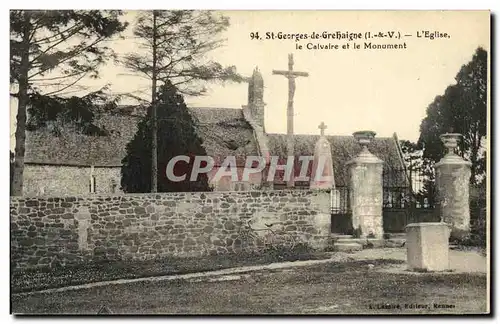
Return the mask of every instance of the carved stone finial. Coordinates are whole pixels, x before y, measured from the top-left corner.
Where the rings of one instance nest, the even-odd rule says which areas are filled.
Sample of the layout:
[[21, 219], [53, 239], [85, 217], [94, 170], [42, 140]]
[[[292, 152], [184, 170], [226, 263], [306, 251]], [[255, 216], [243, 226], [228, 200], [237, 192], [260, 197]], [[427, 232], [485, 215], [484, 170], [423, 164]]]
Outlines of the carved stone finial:
[[372, 142], [376, 134], [375, 132], [366, 130], [368, 131], [359, 131], [352, 134], [358, 142], [362, 147], [362, 151], [352, 160], [347, 163], [349, 164], [354, 162], [373, 163], [380, 163], [384, 162], [376, 156], [371, 153], [368, 149], [368, 145]]
[[368, 146], [372, 141], [376, 134], [375, 132], [371, 131], [359, 131], [354, 133], [353, 134], [353, 135], [356, 139], [361, 146], [362, 144], [363, 149], [362, 153], [370, 153], [368, 150]]
[[441, 141], [446, 148], [447, 152], [443, 158], [435, 165], [438, 167], [441, 165], [449, 163], [454, 164], [470, 164], [470, 162], [465, 160], [454, 152], [463, 136], [459, 133], [445, 133], [440, 136]]
[[440, 136], [440, 138], [444, 145], [447, 149], [447, 155], [455, 155], [454, 151], [458, 146], [459, 141], [462, 137], [462, 135], [458, 133], [445, 133]]

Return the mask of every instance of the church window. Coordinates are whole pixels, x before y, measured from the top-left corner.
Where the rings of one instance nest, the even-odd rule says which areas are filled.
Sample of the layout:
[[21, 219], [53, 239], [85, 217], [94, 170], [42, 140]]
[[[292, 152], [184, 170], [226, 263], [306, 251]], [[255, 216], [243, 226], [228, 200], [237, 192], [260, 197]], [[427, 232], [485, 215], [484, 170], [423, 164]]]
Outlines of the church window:
[[93, 174], [90, 178], [89, 189], [91, 194], [92, 193], [96, 193], [96, 178]]

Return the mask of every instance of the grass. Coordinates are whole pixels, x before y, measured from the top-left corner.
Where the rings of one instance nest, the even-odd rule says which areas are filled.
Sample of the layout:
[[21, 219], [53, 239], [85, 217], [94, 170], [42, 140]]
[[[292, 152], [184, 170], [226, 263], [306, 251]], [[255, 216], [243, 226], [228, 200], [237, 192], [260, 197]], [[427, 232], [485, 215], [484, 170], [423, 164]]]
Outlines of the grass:
[[280, 249], [270, 249], [261, 254], [237, 254], [217, 255], [193, 258], [177, 258], [173, 257], [146, 261], [105, 261], [55, 268], [34, 269], [29, 271], [13, 271], [11, 277], [11, 289], [12, 293], [26, 292], [102, 281], [169, 275], [208, 271], [250, 265], [268, 264], [275, 262], [320, 259], [329, 258], [325, 253], [316, 252], [301, 243], [292, 250]]
[[[12, 309], [14, 313], [87, 314], [96, 314], [104, 304], [114, 314], [298, 314], [360, 314], [364, 313], [429, 314], [447, 312], [464, 314], [486, 312], [486, 276], [482, 274], [438, 274], [428, 273], [416, 275], [396, 273], [378, 272], [378, 268], [403, 263], [395, 260], [370, 260], [339, 263], [330, 263], [286, 270], [266, 271], [251, 273], [248, 277], [242, 276], [239, 280], [214, 282], [193, 282], [184, 280], [136, 283], [92, 288], [84, 290], [26, 296], [13, 296], [12, 301]], [[435, 309], [433, 304], [452, 305], [453, 309]], [[429, 305], [429, 309], [403, 307], [416, 304]], [[385, 310], [381, 305], [389, 307], [400, 305], [401, 309]], [[369, 268], [367, 264], [374, 264], [374, 269]]]

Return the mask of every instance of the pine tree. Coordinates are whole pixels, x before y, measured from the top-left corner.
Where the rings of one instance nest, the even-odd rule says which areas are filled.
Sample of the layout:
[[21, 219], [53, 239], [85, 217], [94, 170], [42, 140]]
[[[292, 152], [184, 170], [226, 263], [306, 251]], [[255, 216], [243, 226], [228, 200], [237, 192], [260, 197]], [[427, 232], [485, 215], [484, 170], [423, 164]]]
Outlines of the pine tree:
[[[126, 28], [127, 24], [120, 21], [121, 11], [91, 10], [10, 10], [10, 87], [18, 90], [10, 94], [17, 99], [18, 103], [15, 137], [16, 141], [13, 186], [12, 195], [22, 195], [23, 185], [24, 158], [28, 107], [45, 108], [45, 104], [38, 105], [43, 102], [51, 101], [51, 107], [58, 105], [63, 99], [52, 97], [73, 91], [84, 77], [97, 78], [99, 69], [107, 60], [114, 57], [114, 51], [105, 45], [107, 41], [120, 33]], [[103, 94], [99, 91], [90, 96], [100, 96]], [[91, 118], [84, 122], [91, 123]], [[79, 100], [76, 96], [72, 102]], [[39, 116], [47, 116], [42, 112]], [[78, 118], [82, 119], [82, 113]]]
[[[168, 81], [159, 88], [156, 100], [158, 132], [157, 142], [158, 152], [158, 192], [210, 191], [207, 174], [201, 174], [196, 181], [191, 182], [190, 177], [195, 155], [206, 155], [206, 151], [202, 146], [202, 142], [196, 132], [194, 123], [182, 96], [174, 85]], [[151, 187], [151, 156], [152, 134], [150, 125], [151, 121], [151, 108], [149, 108], [147, 116], [139, 123], [137, 133], [133, 139], [127, 146], [127, 155], [123, 160], [121, 185], [123, 190], [128, 193], [149, 192]], [[168, 162], [174, 157], [180, 155], [186, 155], [190, 157], [190, 164], [181, 161], [176, 163], [174, 170], [176, 176], [186, 175], [186, 180], [179, 182], [174, 182], [167, 178], [166, 169]]]

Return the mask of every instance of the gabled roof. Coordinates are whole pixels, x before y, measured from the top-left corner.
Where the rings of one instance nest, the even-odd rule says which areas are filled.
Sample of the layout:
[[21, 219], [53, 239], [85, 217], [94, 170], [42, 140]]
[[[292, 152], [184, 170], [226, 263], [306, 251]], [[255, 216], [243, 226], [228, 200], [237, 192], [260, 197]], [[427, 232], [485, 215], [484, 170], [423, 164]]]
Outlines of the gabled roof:
[[196, 125], [197, 132], [202, 140], [205, 149], [208, 155], [215, 159], [215, 165], [220, 165], [227, 156], [235, 156], [237, 165], [244, 166], [247, 156], [259, 156], [258, 149], [252, 128], [244, 118], [242, 109], [216, 108], [188, 108]]
[[[110, 136], [88, 136], [66, 129], [57, 137], [47, 130], [40, 130], [33, 132], [27, 132], [25, 163], [30, 164], [119, 167], [126, 153], [126, 146], [133, 138], [137, 130], [137, 126], [142, 115], [129, 109], [126, 113], [122, 111], [97, 117], [95, 123], [109, 131]], [[246, 156], [258, 156], [259, 152], [252, 128], [244, 118], [242, 109], [216, 108], [188, 108], [207, 154], [215, 159], [218, 166], [228, 156], [235, 156], [239, 166], [244, 166]], [[331, 146], [335, 180], [337, 186], [346, 186], [348, 177], [347, 169], [345, 164], [359, 153], [361, 147], [352, 136], [327, 136]], [[384, 138], [376, 137], [373, 143], [369, 145], [369, 150], [384, 161], [384, 169], [387, 173], [394, 169], [401, 170], [403, 166], [396, 138]], [[314, 155], [314, 147], [320, 135], [295, 135], [295, 155]], [[278, 156], [286, 160], [286, 134], [267, 134], [269, 148], [271, 156]], [[390, 183], [383, 184], [389, 186], [406, 186], [404, 174], [400, 172], [396, 173], [392, 172]], [[275, 182], [281, 182], [280, 178], [276, 178]]]
[[[122, 165], [121, 161], [126, 156], [126, 146], [133, 138], [137, 130], [137, 125], [144, 114], [136, 114], [128, 110], [97, 116], [94, 123], [110, 132], [110, 136], [90, 136], [79, 133], [65, 127], [58, 137], [46, 129], [27, 132], [26, 144], [25, 163], [30, 164], [39, 164], [89, 166], [118, 167]], [[244, 120], [242, 109], [212, 108], [188, 108], [196, 126], [197, 131], [202, 140], [208, 155], [213, 157], [219, 164], [227, 156], [235, 156], [239, 165], [244, 165], [246, 155], [258, 155], [257, 145], [250, 125]]]
[[[384, 184], [390, 186], [405, 186], [406, 182], [401, 161], [398, 150], [397, 141], [395, 138], [386, 138], [376, 137], [372, 143], [368, 146], [369, 151], [384, 161], [384, 171], [390, 173], [390, 178], [385, 176], [385, 180], [391, 182]], [[331, 145], [332, 159], [336, 186], [348, 186], [348, 171], [346, 163], [355, 157], [362, 149], [360, 145], [353, 136], [326, 136]], [[296, 157], [301, 156], [313, 156], [315, 145], [319, 138], [319, 135], [294, 135], [294, 153]], [[286, 159], [286, 134], [268, 134], [269, 149], [272, 155]], [[282, 182], [282, 175], [277, 172], [275, 182]]]
[[79, 133], [69, 128], [63, 128], [60, 135], [56, 136], [47, 129], [26, 132], [26, 140], [25, 163], [32, 164], [66, 165], [83, 166], [96, 166], [117, 167], [122, 165], [121, 162], [126, 153], [126, 145], [131, 141], [137, 130], [137, 125], [141, 117], [136, 115], [113, 113], [99, 116], [95, 118], [95, 124], [105, 129], [109, 132], [110, 136], [90, 136]]

